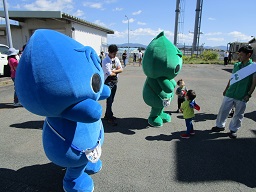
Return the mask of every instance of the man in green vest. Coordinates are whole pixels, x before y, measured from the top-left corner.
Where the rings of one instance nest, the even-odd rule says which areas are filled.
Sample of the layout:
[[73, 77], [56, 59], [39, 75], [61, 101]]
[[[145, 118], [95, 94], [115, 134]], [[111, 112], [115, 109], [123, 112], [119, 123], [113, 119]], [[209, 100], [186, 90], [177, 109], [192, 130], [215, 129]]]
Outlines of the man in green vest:
[[241, 127], [241, 123], [243, 119], [246, 106], [255, 88], [256, 84], [256, 64], [250, 59], [253, 52], [253, 48], [249, 45], [247, 45], [240, 48], [238, 52], [239, 52], [239, 56], [240, 62], [234, 64], [234, 66], [231, 77], [223, 93], [224, 98], [217, 117], [216, 122], [216, 126], [212, 128], [212, 132], [217, 132], [224, 131], [227, 118], [231, 109], [234, 107], [235, 111], [234, 115], [229, 125], [229, 137], [234, 139], [237, 138], [237, 130]]

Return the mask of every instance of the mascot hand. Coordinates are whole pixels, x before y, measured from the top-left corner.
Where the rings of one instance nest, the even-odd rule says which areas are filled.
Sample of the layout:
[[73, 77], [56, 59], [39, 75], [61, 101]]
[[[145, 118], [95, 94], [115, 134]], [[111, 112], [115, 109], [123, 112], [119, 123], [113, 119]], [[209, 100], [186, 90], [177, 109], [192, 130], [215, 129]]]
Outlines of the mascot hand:
[[163, 105], [164, 107], [168, 107], [170, 105], [171, 101], [170, 99], [163, 99]]
[[101, 117], [102, 112], [102, 108], [100, 104], [96, 101], [91, 99], [87, 99], [85, 100], [80, 102], [68, 108], [63, 112], [62, 111], [61, 117], [68, 119], [72, 121], [79, 122], [88, 123], [92, 123], [98, 121]]
[[102, 92], [100, 96], [99, 100], [103, 100], [109, 97], [111, 93], [111, 91], [109, 87], [110, 86], [104, 85], [103, 88]]

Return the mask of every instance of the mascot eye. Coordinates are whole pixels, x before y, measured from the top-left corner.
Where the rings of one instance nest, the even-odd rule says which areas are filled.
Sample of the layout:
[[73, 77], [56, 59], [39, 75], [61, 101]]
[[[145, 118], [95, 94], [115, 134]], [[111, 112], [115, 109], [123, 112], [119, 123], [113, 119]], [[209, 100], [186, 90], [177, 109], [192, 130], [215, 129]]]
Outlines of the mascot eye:
[[96, 75], [95, 73], [92, 77], [92, 82], [91, 80], [93, 90], [95, 93], [99, 92], [101, 85], [101, 79], [100, 75], [96, 73]]
[[180, 68], [180, 65], [177, 65], [175, 69], [175, 74], [179, 72]]

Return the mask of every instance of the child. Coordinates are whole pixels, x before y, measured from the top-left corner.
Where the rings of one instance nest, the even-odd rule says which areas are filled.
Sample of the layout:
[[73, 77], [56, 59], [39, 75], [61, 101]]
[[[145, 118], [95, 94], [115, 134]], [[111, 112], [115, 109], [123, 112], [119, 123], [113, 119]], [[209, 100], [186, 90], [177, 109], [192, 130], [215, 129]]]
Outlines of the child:
[[178, 97], [178, 108], [176, 112], [179, 113], [181, 104], [182, 103], [185, 101], [185, 97], [187, 90], [187, 88], [185, 86], [185, 82], [181, 79], [177, 81], [178, 88], [176, 90], [176, 94]]
[[192, 121], [195, 115], [194, 113], [194, 109], [199, 110], [200, 110], [200, 107], [195, 103], [194, 99], [196, 98], [196, 94], [195, 91], [191, 90], [188, 90], [185, 97], [186, 98], [186, 102], [185, 100], [181, 105], [181, 107], [180, 109], [183, 114], [183, 116], [185, 120], [187, 129], [186, 133], [182, 134], [181, 133], [181, 138], [186, 138], [186, 139], [190, 138], [190, 135], [194, 135], [195, 133], [193, 127]]

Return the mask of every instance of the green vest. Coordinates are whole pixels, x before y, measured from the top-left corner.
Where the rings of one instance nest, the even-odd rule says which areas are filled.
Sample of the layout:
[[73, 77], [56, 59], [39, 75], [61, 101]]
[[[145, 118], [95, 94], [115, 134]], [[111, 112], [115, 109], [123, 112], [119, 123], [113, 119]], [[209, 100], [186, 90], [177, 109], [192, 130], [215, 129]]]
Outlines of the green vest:
[[[251, 87], [252, 83], [253, 73], [245, 78], [229, 86], [229, 87], [226, 92], [225, 96], [235, 99], [240, 100], [242, 101], [243, 99], [248, 93]], [[232, 73], [234, 73], [241, 69], [242, 67], [246, 67], [247, 66], [251, 64], [252, 64], [252, 60], [248, 60], [250, 61], [244, 66], [242, 66], [242, 64], [243, 63], [239, 62], [235, 64], [234, 63], [234, 67]]]

